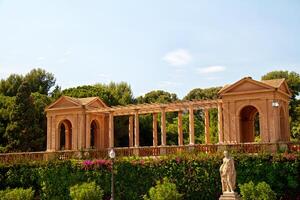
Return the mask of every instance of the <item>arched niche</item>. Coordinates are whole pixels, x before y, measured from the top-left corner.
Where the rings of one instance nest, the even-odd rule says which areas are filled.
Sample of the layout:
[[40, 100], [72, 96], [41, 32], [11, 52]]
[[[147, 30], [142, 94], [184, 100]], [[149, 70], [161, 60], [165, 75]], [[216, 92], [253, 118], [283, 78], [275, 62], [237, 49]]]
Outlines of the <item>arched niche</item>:
[[255, 142], [255, 138], [256, 136], [260, 136], [260, 123], [261, 125], [260, 119], [259, 112], [257, 108], [255, 106], [251, 105], [246, 105], [248, 106], [244, 106], [240, 111], [239, 117], [240, 133], [239, 132], [240, 137], [240, 141], [243, 143], [251, 142]]
[[59, 134], [59, 138], [58, 136], [59, 142], [59, 150], [71, 150], [72, 148], [72, 124], [69, 120], [65, 119], [60, 122], [58, 126]]

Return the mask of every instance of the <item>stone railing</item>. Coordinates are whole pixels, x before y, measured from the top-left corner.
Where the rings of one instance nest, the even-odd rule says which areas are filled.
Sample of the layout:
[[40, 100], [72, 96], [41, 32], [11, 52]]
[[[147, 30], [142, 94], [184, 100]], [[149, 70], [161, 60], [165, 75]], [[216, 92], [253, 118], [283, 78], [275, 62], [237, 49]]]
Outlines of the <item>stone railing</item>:
[[[120, 147], [114, 148], [117, 157], [136, 156], [158, 156], [174, 154], [182, 153], [187, 152], [195, 152], [212, 153], [221, 152], [227, 150], [231, 152], [250, 153], [282, 152], [300, 152], [300, 142], [296, 143], [253, 143], [231, 144], [198, 144], [194, 145], [174, 146], [141, 147]], [[77, 159], [108, 159], [108, 149], [95, 150], [91, 149], [92, 150], [74, 151], [70, 150], [66, 151], [46, 152], [32, 152], [10, 153], [5, 153], [0, 154], [0, 163], [7, 163], [5, 164], [13, 163], [31, 161], [40, 161], [58, 159], [58, 160]]]

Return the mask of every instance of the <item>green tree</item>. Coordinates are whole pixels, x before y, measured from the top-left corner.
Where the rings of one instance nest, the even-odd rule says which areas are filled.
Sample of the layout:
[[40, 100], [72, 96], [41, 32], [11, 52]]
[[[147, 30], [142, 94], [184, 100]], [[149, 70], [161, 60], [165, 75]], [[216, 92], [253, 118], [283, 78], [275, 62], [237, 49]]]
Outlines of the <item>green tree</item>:
[[44, 94], [41, 94], [37, 92], [33, 93], [31, 93], [32, 99], [33, 99], [34, 107], [35, 114], [34, 114], [38, 128], [35, 130], [38, 132], [35, 132], [35, 140], [32, 141], [32, 147], [34, 147], [33, 150], [38, 151], [46, 150], [46, 143], [47, 125], [47, 121], [46, 116], [45, 109], [51, 102], [51, 98], [48, 96]]
[[300, 127], [300, 100], [296, 98], [299, 97], [300, 87], [300, 76], [298, 73], [291, 71], [293, 72], [285, 71], [273, 71], [264, 75], [261, 79], [263, 80], [276, 79], [285, 78], [290, 89], [292, 93], [292, 95], [289, 108], [289, 112], [291, 119], [291, 133], [292, 137], [297, 139], [300, 140], [300, 131], [299, 133]]
[[6, 96], [16, 96], [18, 89], [22, 83], [22, 82], [27, 81], [29, 85], [31, 92], [39, 92], [39, 93], [48, 95], [49, 91], [55, 84], [55, 79], [53, 74], [48, 72], [47, 72], [43, 69], [37, 68], [39, 69], [34, 69], [32, 70], [24, 76], [16, 74], [14, 74], [10, 75], [7, 79], [2, 79], [0, 82], [0, 93]]
[[11, 97], [16, 95], [19, 87], [23, 81], [23, 76], [21, 75], [16, 74], [12, 74], [6, 79], [1, 79], [0, 84], [0, 93], [5, 96], [9, 96]]
[[36, 134], [41, 132], [41, 128], [38, 125], [35, 114], [35, 109], [33, 101], [31, 94], [30, 88], [27, 82], [23, 82], [19, 88], [16, 96], [15, 105], [10, 114], [10, 122], [7, 126], [5, 136], [8, 142], [8, 149], [12, 151], [35, 151], [37, 147], [35, 142], [39, 139]]
[[114, 98], [115, 100], [114, 105], [125, 105], [134, 103], [134, 100], [132, 90], [130, 85], [125, 82], [115, 83], [116, 82], [112, 82], [108, 84], [107, 87], [108, 90]]
[[5, 137], [4, 137], [6, 130], [7, 127], [10, 121], [10, 113], [13, 107], [14, 107], [15, 99], [14, 97], [11, 97], [0, 95], [0, 152], [5, 152], [6, 150], [7, 141]]
[[184, 98], [184, 100], [191, 100], [195, 99], [202, 100], [200, 99], [206, 100], [217, 99], [218, 97], [218, 91], [223, 87], [213, 87], [204, 89], [198, 88], [196, 88], [190, 91]]
[[24, 80], [28, 82], [31, 92], [39, 92], [37, 93], [48, 95], [50, 88], [51, 88], [55, 85], [55, 81], [56, 81], [53, 74], [48, 72], [47, 72], [43, 69], [37, 68], [39, 69], [34, 69], [29, 72], [29, 73], [25, 75]]
[[137, 100], [138, 103], [168, 103], [176, 101], [178, 101], [178, 98], [176, 94], [167, 92], [165, 91], [160, 90], [156, 90], [147, 93], [143, 96], [138, 97]]

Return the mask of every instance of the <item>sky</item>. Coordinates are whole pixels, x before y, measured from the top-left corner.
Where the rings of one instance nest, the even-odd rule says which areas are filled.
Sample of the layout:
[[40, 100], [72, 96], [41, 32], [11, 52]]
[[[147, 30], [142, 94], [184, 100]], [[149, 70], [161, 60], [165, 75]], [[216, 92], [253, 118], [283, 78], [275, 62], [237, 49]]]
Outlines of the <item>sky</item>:
[[181, 98], [194, 88], [205, 88], [219, 86], [234, 82], [246, 76], [259, 80], [266, 73], [275, 70], [288, 70], [300, 73], [300, 0], [206, 0], [62, 0], [0, 0], [0, 79], [6, 78], [12, 73], [24, 74], [35, 68], [42, 68], [56, 76], [56, 83], [64, 89], [81, 85], [124, 81], [130, 84], [135, 96], [139, 96], [153, 90], [163, 90], [175, 93]]

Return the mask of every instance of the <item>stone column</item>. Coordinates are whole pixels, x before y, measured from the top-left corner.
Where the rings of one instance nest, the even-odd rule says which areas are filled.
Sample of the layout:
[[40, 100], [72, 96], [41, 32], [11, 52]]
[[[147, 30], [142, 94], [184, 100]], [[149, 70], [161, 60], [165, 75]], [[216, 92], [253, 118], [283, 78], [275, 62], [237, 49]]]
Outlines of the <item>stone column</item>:
[[85, 114], [86, 116], [85, 112], [84, 112], [80, 114], [79, 117], [79, 122], [80, 120], [79, 125], [80, 123], [78, 138], [78, 149], [83, 149], [85, 146], [85, 139], [86, 131], [85, 127], [86, 129], [85, 122], [86, 121], [85, 117], [86, 119]]
[[78, 114], [79, 113], [73, 115], [74, 122], [74, 126], [73, 124], [71, 125], [72, 137], [71, 144], [72, 142], [72, 150], [79, 150], [78, 145], [78, 134], [80, 130], [79, 127], [79, 121], [78, 117], [79, 118]]
[[183, 139], [183, 135], [182, 120], [182, 111], [178, 111], [178, 145], [184, 145]]
[[274, 132], [272, 136], [271, 134], [271, 142], [279, 142], [280, 140], [280, 111], [280, 107], [273, 107], [273, 118], [274, 128]]
[[153, 113], [153, 146], [157, 146], [158, 145], [157, 136], [157, 122], [158, 114], [157, 113]]
[[134, 131], [135, 135], [134, 133], [135, 143], [135, 147], [139, 147], [139, 117], [138, 110], [136, 110], [134, 115], [135, 119], [135, 124], [134, 122], [135, 126], [135, 133]]
[[51, 132], [52, 123], [51, 125], [52, 119], [51, 119], [52, 117], [48, 115], [47, 116], [47, 151], [50, 151], [51, 149], [51, 142], [52, 144], [51, 139], [52, 139], [51, 135], [52, 131]]
[[56, 137], [56, 121], [54, 116], [52, 116], [51, 119], [51, 150], [56, 150], [56, 142], [57, 144]]
[[65, 150], [70, 150], [70, 131], [68, 125], [67, 127], [65, 123]]
[[209, 114], [209, 110], [207, 109], [204, 110], [205, 116], [205, 144], [209, 144], [210, 142], [210, 129]]
[[86, 148], [89, 149], [91, 144], [90, 145], [91, 139], [91, 127], [90, 116], [91, 115], [87, 114], [86, 119]]
[[110, 112], [109, 115], [109, 147], [112, 148], [114, 147], [114, 117], [113, 112]]
[[191, 105], [189, 108], [189, 143], [190, 145], [194, 145], [195, 144], [194, 139], [194, 117], [193, 108]]
[[161, 146], [165, 146], [166, 144], [166, 115], [165, 108], [162, 108], [161, 113]]
[[224, 141], [223, 125], [223, 119], [222, 104], [220, 103], [218, 103], [218, 125], [219, 139], [219, 143], [223, 143]]
[[56, 152], [58, 150], [60, 150], [60, 142], [61, 144], [60, 137], [60, 127], [55, 127], [55, 148]]
[[129, 130], [128, 128], [129, 134], [129, 147], [133, 147], [133, 141], [134, 143], [133, 139], [134, 123], [133, 124], [134, 120], [132, 115], [130, 115], [129, 118]]

